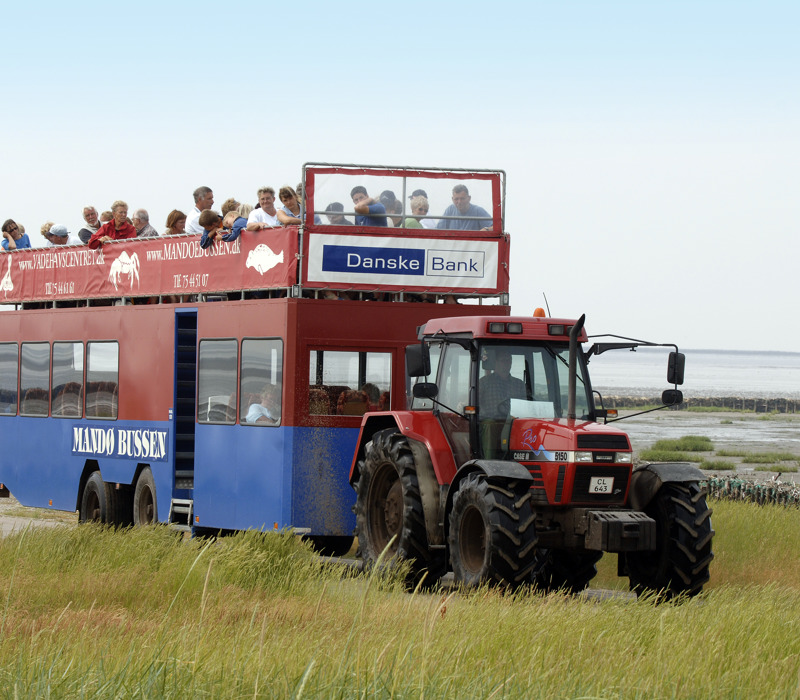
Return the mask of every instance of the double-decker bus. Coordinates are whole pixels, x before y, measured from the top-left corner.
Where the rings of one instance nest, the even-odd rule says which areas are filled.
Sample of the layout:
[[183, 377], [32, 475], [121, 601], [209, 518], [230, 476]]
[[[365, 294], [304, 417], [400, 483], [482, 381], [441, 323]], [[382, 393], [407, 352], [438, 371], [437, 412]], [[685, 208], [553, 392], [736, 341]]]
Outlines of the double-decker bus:
[[[0, 303], [15, 307], [0, 314], [0, 424], [5, 438], [0, 460], [0, 495], [12, 494], [24, 505], [79, 512], [80, 519], [116, 524], [161, 522], [196, 531], [291, 528], [331, 553], [347, 551], [353, 539], [355, 494], [347, 483], [362, 419], [367, 412], [405, 409], [410, 394], [403, 349], [417, 338], [417, 328], [433, 317], [474, 315], [477, 304], [491, 305], [492, 315], [508, 315], [509, 238], [504, 229], [505, 176], [503, 172], [308, 164], [303, 169], [304, 194], [301, 224], [242, 234], [237, 240], [202, 249], [196, 234], [114, 242], [100, 248], [64, 247], [9, 252], [0, 257]], [[395, 210], [361, 221], [350, 194], [359, 185], [376, 201], [400, 203]], [[426, 218], [411, 216], [410, 201], [423, 190], [431, 208]], [[446, 208], [465, 190], [474, 207], [446, 215]]]

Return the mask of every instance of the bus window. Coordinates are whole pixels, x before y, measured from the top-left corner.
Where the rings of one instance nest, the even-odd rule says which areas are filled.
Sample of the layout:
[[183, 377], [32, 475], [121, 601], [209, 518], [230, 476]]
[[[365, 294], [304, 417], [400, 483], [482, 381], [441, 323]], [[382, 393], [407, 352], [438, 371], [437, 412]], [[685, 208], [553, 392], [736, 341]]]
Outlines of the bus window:
[[22, 398], [20, 413], [24, 415], [41, 416], [47, 416], [49, 411], [50, 345], [46, 343], [23, 343], [21, 351], [21, 362], [20, 391]]
[[0, 416], [16, 415], [17, 411], [18, 391], [18, 347], [16, 343], [2, 343], [0, 347]]
[[240, 423], [256, 425], [279, 425], [282, 411], [282, 341], [278, 339], [245, 339], [242, 343], [240, 383], [240, 398], [239, 417]]
[[51, 415], [55, 417], [81, 417], [82, 413], [81, 401], [83, 385], [84, 354], [82, 342], [54, 342], [53, 347], [51, 406]]
[[309, 399], [309, 414], [314, 415], [338, 415], [359, 416], [369, 411], [390, 410], [391, 368], [392, 353], [365, 352], [361, 351], [346, 351], [312, 350], [310, 354]]
[[119, 347], [117, 341], [105, 341], [101, 342], [88, 342], [87, 347], [87, 364], [85, 394], [85, 414], [87, 418], [116, 419], [118, 414], [119, 351]]
[[234, 338], [224, 340], [202, 340], [199, 345], [198, 372], [198, 422], [231, 424], [236, 423], [238, 344]]

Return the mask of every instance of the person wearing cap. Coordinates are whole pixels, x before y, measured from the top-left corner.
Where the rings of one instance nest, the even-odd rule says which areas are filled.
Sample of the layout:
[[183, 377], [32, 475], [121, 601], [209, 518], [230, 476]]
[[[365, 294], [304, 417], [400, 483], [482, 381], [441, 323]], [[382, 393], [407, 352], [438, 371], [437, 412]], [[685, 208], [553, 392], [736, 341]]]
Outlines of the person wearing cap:
[[351, 197], [354, 204], [354, 211], [356, 212], [355, 223], [358, 226], [368, 226], [387, 227], [386, 209], [383, 203], [378, 202], [369, 196], [365, 187], [358, 185], [351, 190]]
[[79, 245], [83, 245], [82, 241], [78, 238], [71, 235], [66, 226], [62, 224], [51, 225], [48, 231], [45, 233], [44, 229], [47, 224], [42, 227], [42, 233], [48, 242], [48, 246]]
[[379, 202], [384, 205], [386, 211], [389, 216], [387, 220], [387, 226], [400, 227], [402, 224], [402, 203], [396, 197], [393, 191], [387, 190], [382, 192], [379, 198]]
[[78, 237], [82, 243], [87, 244], [93, 234], [99, 229], [102, 224], [98, 217], [98, 213], [95, 207], [91, 206], [87, 206], [83, 208], [83, 218], [86, 224], [86, 225], [78, 231]]
[[343, 214], [344, 208], [343, 204], [339, 202], [331, 202], [326, 208], [326, 217], [330, 225], [353, 225], [353, 222], [345, 218]]
[[471, 199], [467, 187], [460, 183], [452, 189], [452, 202], [443, 213], [443, 217], [469, 217], [467, 218], [443, 218], [437, 225], [437, 229], [460, 230], [489, 230], [492, 226], [492, 217], [484, 208], [471, 204]]
[[104, 244], [112, 241], [132, 238], [136, 238], [136, 230], [132, 223], [127, 221], [128, 205], [124, 201], [118, 200], [112, 204], [111, 210], [113, 218], [101, 226], [96, 233], [92, 235], [88, 244], [90, 248], [96, 249]]

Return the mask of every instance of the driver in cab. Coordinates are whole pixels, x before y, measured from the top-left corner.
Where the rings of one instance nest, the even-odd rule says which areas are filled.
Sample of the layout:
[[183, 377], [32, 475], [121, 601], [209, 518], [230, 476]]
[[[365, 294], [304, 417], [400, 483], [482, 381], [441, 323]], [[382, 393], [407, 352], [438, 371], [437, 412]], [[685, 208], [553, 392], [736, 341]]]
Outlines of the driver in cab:
[[510, 411], [510, 399], [526, 399], [526, 387], [522, 380], [511, 375], [512, 357], [509, 348], [500, 347], [496, 348], [486, 348], [484, 352], [483, 365], [484, 369], [493, 369], [492, 373], [479, 379], [479, 417], [481, 424], [481, 440], [485, 457], [490, 459], [502, 456], [501, 433], [506, 419]]

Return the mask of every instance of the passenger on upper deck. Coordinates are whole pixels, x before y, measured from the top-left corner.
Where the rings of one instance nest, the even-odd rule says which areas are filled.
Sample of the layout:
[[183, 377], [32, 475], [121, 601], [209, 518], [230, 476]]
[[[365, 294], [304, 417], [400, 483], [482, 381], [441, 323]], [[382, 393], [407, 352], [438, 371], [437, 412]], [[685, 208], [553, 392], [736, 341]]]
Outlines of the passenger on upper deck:
[[343, 204], [339, 202], [331, 202], [326, 208], [326, 217], [330, 225], [353, 225], [353, 222], [345, 218], [343, 214], [344, 208]]
[[379, 200], [384, 207], [388, 215], [387, 222], [387, 226], [400, 227], [402, 224], [402, 203], [396, 197], [393, 191], [386, 190], [381, 193]]
[[166, 222], [167, 229], [164, 235], [177, 235], [184, 234], [187, 217], [184, 213], [178, 210], [172, 210], [168, 216]]
[[428, 201], [425, 196], [419, 195], [411, 198], [410, 206], [413, 217], [406, 218], [403, 224], [405, 228], [415, 228], [419, 229], [423, 228], [421, 220], [428, 215], [429, 207]]
[[78, 231], [78, 236], [82, 243], [87, 244], [92, 235], [98, 230], [101, 225], [101, 223], [98, 218], [98, 213], [95, 207], [91, 206], [87, 206], [83, 208], [83, 218], [87, 225]]
[[[238, 235], [233, 236], [231, 231], [226, 231], [223, 227], [224, 219], [216, 212], [211, 210], [207, 210], [202, 212], [199, 218], [199, 223], [203, 230], [203, 234], [200, 243], [201, 248], [207, 248], [211, 246], [218, 240], [228, 241], [237, 239]], [[226, 218], [231, 217], [231, 221], [236, 218], [236, 212], [229, 212]]]
[[209, 187], [201, 186], [195, 190], [193, 194], [195, 205], [193, 212], [189, 214], [189, 219], [186, 226], [186, 233], [203, 234], [203, 228], [199, 223], [198, 219], [203, 211], [210, 210], [214, 203], [213, 192]]
[[259, 208], [253, 209], [247, 218], [247, 223], [246, 230], [251, 231], [256, 231], [281, 225], [278, 218], [278, 213], [274, 205], [275, 201], [275, 192], [273, 188], [264, 186], [257, 191]]
[[2, 247], [5, 251], [32, 248], [31, 244], [27, 234], [21, 232], [19, 226], [11, 219], [7, 219], [2, 226]]
[[351, 197], [354, 204], [354, 211], [356, 212], [355, 223], [359, 226], [373, 226], [386, 227], [387, 223], [386, 210], [384, 205], [369, 197], [365, 186], [356, 186], [351, 191]]
[[440, 220], [437, 226], [438, 229], [461, 230], [489, 230], [492, 226], [492, 217], [484, 208], [471, 204], [471, 199], [466, 185], [458, 184], [452, 189], [452, 204], [444, 211], [443, 216], [448, 217], [482, 217], [480, 218], [464, 218], [444, 219]]
[[[429, 205], [427, 192], [422, 189], [415, 189], [409, 197], [409, 200], [413, 200], [417, 197], [424, 197], [428, 208], [425, 212], [429, 211]], [[437, 221], [430, 218], [425, 218], [418, 220], [422, 228], [433, 229], [437, 227]]]
[[75, 237], [71, 236], [66, 226], [62, 224], [55, 225], [52, 225], [47, 235], [45, 236], [52, 246], [75, 245], [82, 245], [81, 241]]
[[149, 215], [147, 211], [143, 209], [137, 209], [132, 218], [132, 222], [137, 232], [137, 237], [141, 238], [158, 236], [159, 235], [157, 231], [153, 226], [149, 224]]
[[302, 224], [301, 215], [302, 213], [300, 203], [294, 189], [289, 186], [284, 186], [280, 188], [279, 197], [283, 205], [277, 212], [277, 217], [279, 222], [284, 225], [295, 224]]
[[118, 200], [112, 204], [111, 210], [113, 218], [98, 229], [98, 230], [90, 239], [88, 244], [90, 248], [95, 249], [110, 241], [132, 238], [136, 238], [136, 230], [134, 226], [127, 221], [128, 205], [124, 201]]
[[232, 211], [238, 210], [240, 203], [232, 197], [224, 201], [221, 207], [221, 212], [223, 217], [228, 213]]

